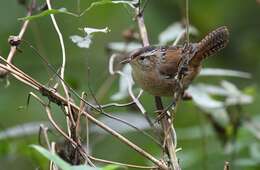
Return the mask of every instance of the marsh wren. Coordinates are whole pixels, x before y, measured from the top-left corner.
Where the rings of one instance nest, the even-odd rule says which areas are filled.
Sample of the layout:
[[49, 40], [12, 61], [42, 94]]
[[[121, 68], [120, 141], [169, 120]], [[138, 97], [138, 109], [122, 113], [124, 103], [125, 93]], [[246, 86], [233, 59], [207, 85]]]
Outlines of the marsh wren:
[[222, 49], [226, 47], [229, 37], [229, 32], [227, 27], [223, 26], [218, 28], [210, 33], [204, 38], [200, 42], [187, 44], [182, 46], [149, 46], [138, 49], [131, 53], [125, 63], [130, 63], [133, 69], [132, 73], [134, 81], [143, 89], [151, 94], [155, 96], [173, 96], [177, 89], [177, 85], [176, 77], [179, 72], [180, 68], [185, 62], [185, 72], [182, 79], [182, 86], [184, 90], [188, 88], [193, 79], [198, 75], [202, 66], [202, 61], [209, 56], [214, 54]]

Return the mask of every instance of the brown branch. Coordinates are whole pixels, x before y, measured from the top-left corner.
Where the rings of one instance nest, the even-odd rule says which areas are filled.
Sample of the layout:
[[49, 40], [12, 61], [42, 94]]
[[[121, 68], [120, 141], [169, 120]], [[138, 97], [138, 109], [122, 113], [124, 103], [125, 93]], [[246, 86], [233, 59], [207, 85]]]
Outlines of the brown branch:
[[144, 23], [143, 10], [141, 10], [141, 6], [140, 2], [141, 4], [140, 0], [139, 1], [137, 5], [136, 4], [135, 13], [138, 25], [141, 38], [143, 45], [144, 46], [148, 46], [150, 45], [149, 41], [146, 27]]
[[[26, 30], [27, 30], [30, 20], [25, 20], [23, 24], [18, 35], [16, 36], [14, 36], [18, 41], [21, 40], [24, 35]], [[15, 44], [17, 45], [11, 45], [11, 46], [7, 59], [8, 62], [11, 63], [14, 57], [16, 52], [17, 52], [17, 46], [20, 44]], [[35, 1], [32, 1], [32, 2], [29, 8], [28, 9], [27, 16], [31, 16], [32, 12], [35, 7]], [[7, 70], [0, 68], [0, 78], [5, 78], [7, 76], [8, 72]]]
[[[174, 170], [179, 170], [182, 168], [180, 168], [178, 163], [178, 159], [176, 155], [176, 149], [174, 143], [174, 136], [172, 130], [173, 127], [172, 127], [170, 118], [171, 117], [166, 114], [165, 117], [164, 115], [160, 121], [164, 134], [164, 141], [166, 148], [165, 148]], [[157, 109], [162, 111], [164, 110], [161, 98], [157, 96], [155, 96], [155, 100], [156, 106]]]

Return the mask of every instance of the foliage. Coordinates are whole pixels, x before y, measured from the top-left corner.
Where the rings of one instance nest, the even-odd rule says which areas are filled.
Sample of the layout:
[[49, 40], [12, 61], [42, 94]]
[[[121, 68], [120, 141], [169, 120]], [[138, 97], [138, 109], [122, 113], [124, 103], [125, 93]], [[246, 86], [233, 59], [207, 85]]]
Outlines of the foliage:
[[57, 166], [63, 170], [114, 170], [118, 167], [116, 166], [108, 165], [107, 167], [101, 168], [95, 168], [88, 166], [85, 165], [73, 166], [69, 164], [63, 160], [57, 155], [50, 152], [44, 148], [40, 146], [36, 145], [31, 145], [31, 147], [38, 151], [40, 153], [45, 157], [51, 161], [53, 161]]

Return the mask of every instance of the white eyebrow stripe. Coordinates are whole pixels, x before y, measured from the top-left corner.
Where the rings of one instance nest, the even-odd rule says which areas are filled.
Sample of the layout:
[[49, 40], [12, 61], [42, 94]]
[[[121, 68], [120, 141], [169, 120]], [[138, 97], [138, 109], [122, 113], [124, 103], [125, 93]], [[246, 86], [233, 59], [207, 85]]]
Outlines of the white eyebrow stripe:
[[145, 52], [139, 56], [150, 56], [155, 54], [158, 50], [159, 49], [154, 49], [154, 50], [147, 52]]

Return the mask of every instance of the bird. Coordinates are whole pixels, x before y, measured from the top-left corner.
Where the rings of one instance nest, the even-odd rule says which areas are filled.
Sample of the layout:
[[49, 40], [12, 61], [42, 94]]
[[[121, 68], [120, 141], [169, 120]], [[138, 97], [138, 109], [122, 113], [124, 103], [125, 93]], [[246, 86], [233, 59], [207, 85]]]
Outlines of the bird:
[[189, 86], [199, 73], [202, 67], [203, 61], [210, 56], [215, 54], [222, 49], [226, 47], [229, 41], [229, 29], [225, 26], [221, 26], [207, 34], [201, 41], [194, 43], [187, 43], [183, 45], [169, 46], [148, 46], [137, 49], [130, 53], [127, 59], [126, 59], [121, 63], [129, 63], [132, 68], [132, 76], [135, 83], [141, 87], [145, 91], [155, 96], [164, 97], [169, 97], [173, 96], [179, 88], [178, 76], [182, 75], [181, 78], [181, 86], [184, 92]]

